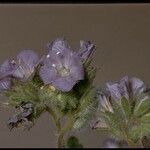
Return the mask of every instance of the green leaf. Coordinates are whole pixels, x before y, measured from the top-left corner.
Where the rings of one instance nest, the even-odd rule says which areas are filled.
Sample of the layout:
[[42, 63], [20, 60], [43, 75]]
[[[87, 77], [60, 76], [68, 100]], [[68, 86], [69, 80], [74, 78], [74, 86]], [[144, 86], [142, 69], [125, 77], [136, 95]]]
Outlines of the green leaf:
[[103, 113], [102, 113], [101, 117], [103, 118], [105, 122], [108, 127], [110, 133], [114, 135], [116, 138], [120, 139], [124, 139], [124, 135], [126, 128], [125, 130], [125, 125], [124, 121], [121, 121], [116, 114], [108, 111], [107, 111]]
[[125, 116], [127, 120], [131, 117], [131, 109], [129, 101], [125, 98], [122, 98], [121, 101], [122, 106]]
[[91, 63], [92, 63], [92, 59], [88, 59], [83, 65], [84, 65], [84, 72], [85, 70], [84, 80], [79, 81], [74, 87], [73, 89], [77, 94], [79, 97], [77, 98], [80, 98], [85, 92], [89, 87], [91, 87], [92, 84], [95, 78], [96, 74], [96, 68], [93, 67]]
[[67, 147], [70, 148], [83, 148], [83, 145], [79, 143], [79, 141], [77, 137], [73, 136], [72, 136], [68, 138], [67, 143]]
[[36, 104], [34, 108], [34, 115], [35, 117], [39, 117], [46, 109], [46, 106], [44, 104], [40, 103], [38, 104]]
[[142, 139], [142, 137], [147, 136], [150, 134], [150, 124], [148, 123], [140, 123], [139, 125], [132, 128], [129, 133], [131, 139], [135, 142], [137, 142], [137, 141]]
[[104, 119], [107, 125], [112, 128], [116, 128], [116, 129], [120, 130], [120, 124], [121, 124], [119, 119], [118, 118], [114, 113], [107, 111], [106, 112], [102, 114], [102, 116]]
[[144, 99], [142, 100], [137, 102], [134, 109], [134, 115], [138, 117], [143, 115], [149, 111], [150, 109], [150, 99]]
[[125, 124], [127, 120], [126, 116], [125, 111], [121, 103], [122, 101], [121, 100], [119, 101], [112, 100], [111, 103], [113, 109], [113, 113], [117, 119], [120, 124]]
[[89, 88], [84, 94], [80, 100], [80, 103], [76, 111], [75, 112], [75, 116], [73, 116], [77, 119], [76, 120], [74, 124], [74, 128], [77, 129], [84, 127], [86, 127], [88, 125], [88, 121], [92, 118], [93, 115], [94, 117], [95, 112], [97, 109], [97, 99], [95, 97], [96, 92], [94, 88]]
[[39, 101], [38, 94], [38, 89], [37, 85], [32, 82], [32, 81], [24, 83], [15, 81], [14, 84], [13, 88], [5, 93], [8, 98], [9, 96], [9, 103], [14, 106], [20, 105], [23, 102], [28, 102], [37, 103]]
[[144, 115], [140, 118], [140, 122], [143, 123], [150, 123], [150, 113], [148, 113]]

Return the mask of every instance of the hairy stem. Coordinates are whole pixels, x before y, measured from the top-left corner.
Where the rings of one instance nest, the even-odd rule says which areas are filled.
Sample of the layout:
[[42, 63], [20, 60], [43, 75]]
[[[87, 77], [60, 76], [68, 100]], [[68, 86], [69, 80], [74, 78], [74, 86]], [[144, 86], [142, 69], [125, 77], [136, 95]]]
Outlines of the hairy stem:
[[74, 122], [74, 120], [73, 120], [71, 115], [68, 115], [68, 119], [65, 125], [61, 130], [59, 134], [58, 141], [58, 148], [64, 148], [65, 147], [64, 144], [64, 137], [65, 133], [66, 133], [72, 129]]
[[59, 134], [58, 139], [58, 143], [57, 141], [58, 148], [64, 148], [65, 147], [64, 142], [64, 133], [60, 133], [62, 134]]
[[60, 118], [59, 120], [57, 116], [55, 113], [51, 108], [47, 107], [46, 109], [49, 114], [51, 115], [54, 122], [57, 128], [58, 136], [58, 140], [57, 145], [58, 143], [58, 148], [64, 148], [65, 147], [64, 144], [64, 137], [65, 133], [72, 129], [73, 125], [73, 123], [74, 123], [71, 115], [68, 115], [68, 119], [64, 127], [61, 126]]
[[51, 116], [57, 128], [58, 136], [59, 134], [58, 139], [58, 143], [57, 144], [58, 148], [64, 148], [64, 139], [63, 141], [64, 134], [60, 134], [61, 130], [61, 125], [60, 121], [57, 117], [57, 116], [53, 110], [48, 107], [46, 109]]
[[58, 131], [58, 134], [61, 130], [61, 125], [60, 121], [57, 117], [57, 116], [53, 110], [48, 107], [47, 108], [46, 111], [47, 109], [48, 113], [52, 116], [53, 121], [54, 121]]
[[129, 139], [125, 140], [127, 141], [129, 148], [136, 148], [136, 144], [131, 140]]

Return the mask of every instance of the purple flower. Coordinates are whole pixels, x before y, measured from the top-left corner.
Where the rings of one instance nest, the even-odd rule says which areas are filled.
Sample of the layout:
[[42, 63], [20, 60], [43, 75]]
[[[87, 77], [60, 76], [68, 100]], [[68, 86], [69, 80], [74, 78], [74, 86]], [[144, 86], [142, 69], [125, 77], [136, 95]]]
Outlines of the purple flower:
[[57, 89], [61, 91], [66, 92], [70, 91], [77, 82], [84, 79], [84, 70], [81, 58], [77, 53], [72, 51], [70, 48], [68, 43], [63, 39], [56, 39], [49, 47], [49, 52], [45, 60], [43, 65], [40, 70], [40, 76], [45, 84], [51, 84]]
[[146, 87], [143, 82], [139, 79], [135, 77], [130, 78], [127, 76], [123, 77], [120, 81], [114, 82], [110, 82], [106, 83], [106, 90], [109, 94], [114, 100], [119, 100], [123, 97], [126, 97], [124, 98], [129, 99], [133, 97], [137, 97], [135, 96], [142, 94], [140, 93], [144, 93], [144, 91], [146, 88]]
[[68, 49], [70, 49], [70, 47], [68, 43], [65, 39], [66, 38], [57, 38], [56, 40], [48, 44], [47, 44], [49, 51], [55, 51], [57, 53], [58, 52], [63, 53], [63, 50]]
[[11, 82], [12, 78], [16, 78], [21, 80], [24, 81], [25, 81], [34, 74], [35, 68], [38, 64], [39, 60], [38, 57], [35, 52], [34, 52], [30, 50], [25, 50], [21, 52], [20, 52], [17, 57], [16, 59], [10, 59], [5, 61], [0, 67], [0, 91], [9, 89], [11, 86]]
[[5, 79], [1, 79], [0, 82], [0, 92], [4, 90], [8, 90], [11, 86], [11, 79], [9, 78], [3, 78]]
[[15, 127], [19, 127], [17, 126], [21, 123], [24, 125], [26, 125], [26, 128], [29, 129], [31, 128], [32, 122], [31, 123], [32, 115], [34, 110], [33, 108], [33, 104], [29, 102], [22, 104], [19, 108], [19, 112], [11, 117], [8, 121], [8, 126], [10, 129], [11, 130]]
[[11, 62], [11, 60], [6, 60], [0, 67], [0, 91], [6, 90], [10, 88], [11, 86], [11, 76], [13, 72], [13, 71], [15, 68], [15, 67]]
[[84, 61], [89, 58], [92, 53], [93, 51], [94, 53], [95, 45], [93, 44], [89, 41], [85, 41], [81, 40], [80, 43], [80, 49], [78, 53], [79, 55], [82, 59]]
[[[91, 41], [86, 41], [80, 40], [80, 47], [78, 51], [77, 52], [77, 56], [78, 54], [81, 58], [83, 62], [84, 61], [89, 58], [92, 53], [93, 53], [95, 49], [95, 45], [90, 42]], [[50, 43], [47, 45], [49, 50], [52, 51], [50, 50], [57, 52], [63, 52], [63, 50], [67, 49], [65, 48], [70, 49], [70, 45], [68, 43], [65, 38], [57, 38], [56, 40], [51, 43]]]
[[100, 102], [100, 106], [99, 107], [102, 112], [108, 111], [113, 113], [113, 111], [114, 113], [113, 108], [109, 100], [109, 93], [106, 91], [100, 91], [98, 94], [98, 98]]
[[15, 69], [14, 69], [12, 74], [13, 76], [14, 77], [15, 77], [23, 81], [25, 81], [29, 79], [34, 74], [35, 70], [35, 69], [37, 66], [39, 62], [39, 60], [38, 56], [34, 51], [30, 50], [24, 50], [18, 54], [16, 59], [14, 59], [11, 63], [15, 65]]

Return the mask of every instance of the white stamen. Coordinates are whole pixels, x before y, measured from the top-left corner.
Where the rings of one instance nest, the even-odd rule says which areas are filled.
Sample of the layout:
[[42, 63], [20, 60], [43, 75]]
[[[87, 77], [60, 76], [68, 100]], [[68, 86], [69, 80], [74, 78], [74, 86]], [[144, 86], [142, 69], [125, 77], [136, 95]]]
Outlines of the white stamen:
[[58, 54], [60, 54], [60, 52], [55, 53]]
[[45, 86], [41, 86], [40, 89], [42, 90], [44, 87]]
[[45, 57], [49, 58], [51, 56], [49, 54]]
[[14, 58], [11, 62], [13, 65], [15, 62]]
[[56, 67], [56, 65], [54, 64], [51, 65], [54, 67]]

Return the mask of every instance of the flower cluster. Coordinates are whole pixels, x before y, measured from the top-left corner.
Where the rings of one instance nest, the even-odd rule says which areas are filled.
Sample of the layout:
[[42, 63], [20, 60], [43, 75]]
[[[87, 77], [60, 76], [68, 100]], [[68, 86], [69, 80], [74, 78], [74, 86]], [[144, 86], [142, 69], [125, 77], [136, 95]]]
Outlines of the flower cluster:
[[150, 104], [149, 86], [145, 85], [143, 81], [135, 77], [130, 77], [126, 76], [121, 79], [121, 80], [114, 82], [108, 82], [105, 87], [98, 90], [97, 93], [97, 97], [99, 101], [99, 112], [97, 121], [96, 121], [92, 127], [93, 129], [104, 128], [109, 130], [111, 134], [115, 136], [118, 140], [123, 140], [128, 142], [129, 146], [133, 146], [137, 145], [140, 140], [145, 136], [147, 136], [150, 134], [149, 130], [150, 128], [149, 124]]
[[[103, 107], [102, 109], [112, 112], [113, 112], [113, 109], [111, 105], [111, 102], [114, 101], [117, 103], [121, 102], [121, 99], [126, 98], [126, 101], [127, 99], [129, 103], [135, 103], [133, 102], [137, 99], [140, 99], [141, 101], [148, 98], [148, 96], [149, 95], [145, 94], [148, 89], [148, 87], [139, 79], [135, 77], [129, 78], [128, 76], [124, 76], [120, 81], [112, 82], [110, 82], [106, 83], [106, 88], [99, 91], [98, 92], [98, 97], [100, 102], [100, 106]], [[144, 97], [141, 97], [142, 96]]]
[[66, 40], [62, 38], [59, 38], [52, 42], [50, 46], [48, 47], [49, 51], [46, 56], [45, 59], [40, 60], [38, 56], [34, 51], [30, 50], [24, 50], [18, 54], [16, 58], [7, 60], [0, 66], [0, 91], [6, 90], [10, 88], [11, 88], [11, 80], [14, 78], [20, 80], [24, 82], [32, 78], [35, 72], [38, 65], [42, 63], [43, 64], [40, 69], [39, 72], [41, 78], [45, 85], [50, 84], [54, 86], [57, 89], [64, 92], [67, 92], [71, 90], [77, 82], [84, 79], [84, 73], [83, 60], [86, 60], [94, 50], [94, 45], [89, 42], [81, 41], [80, 44], [80, 48], [78, 52], [73, 51]]
[[[90, 67], [89, 62], [91, 55], [95, 49], [95, 45], [88, 41], [80, 41], [80, 47], [78, 51], [73, 50], [69, 45], [65, 38], [58, 38], [52, 42], [48, 45], [48, 49], [47, 54], [40, 57], [32, 50], [24, 50], [19, 53], [16, 58], [12, 58], [5, 61], [0, 67], [0, 92], [5, 94], [9, 99], [8, 104], [16, 107], [20, 110], [13, 117], [8, 120], [8, 125], [11, 129], [18, 126], [18, 124], [23, 123], [31, 122], [39, 116], [42, 112], [46, 111], [50, 112], [50, 109], [58, 114], [65, 115], [69, 111], [73, 111], [79, 107], [81, 98], [91, 86], [92, 84], [91, 74], [96, 74], [93, 68], [88, 71]], [[30, 106], [32, 103], [32, 108], [26, 110], [25, 107], [21, 104], [26, 104], [25, 106]], [[74, 122], [78, 121], [79, 116], [76, 114]], [[79, 96], [80, 89], [82, 89], [84, 92]], [[89, 105], [95, 101], [93, 99], [93, 102], [89, 102]], [[87, 62], [88, 66], [86, 67]], [[24, 112], [25, 110], [28, 112]]]

